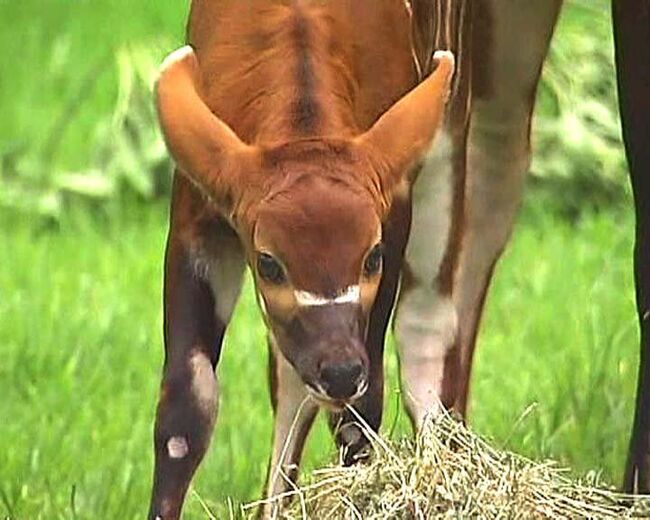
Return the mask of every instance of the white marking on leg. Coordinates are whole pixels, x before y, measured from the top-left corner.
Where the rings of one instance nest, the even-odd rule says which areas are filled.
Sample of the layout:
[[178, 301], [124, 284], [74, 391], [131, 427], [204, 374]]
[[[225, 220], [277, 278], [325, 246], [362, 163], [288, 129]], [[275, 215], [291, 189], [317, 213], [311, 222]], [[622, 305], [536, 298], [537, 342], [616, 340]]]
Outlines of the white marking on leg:
[[167, 448], [169, 457], [173, 459], [181, 459], [185, 457], [188, 453], [189, 449], [187, 441], [184, 437], [180, 436], [174, 436], [169, 439], [167, 443]]
[[356, 303], [360, 302], [361, 291], [359, 285], [354, 285], [341, 290], [335, 298], [328, 298], [321, 295], [305, 291], [298, 290], [294, 292], [297, 303], [302, 306], [320, 306], [337, 304]]
[[414, 278], [414, 285], [401, 294], [396, 314], [395, 327], [400, 357], [402, 383], [407, 407], [418, 426], [428, 411], [435, 412], [438, 408], [444, 369], [444, 360], [457, 335], [457, 314], [451, 298], [439, 294], [435, 285], [448, 245], [452, 222], [454, 189], [452, 157], [453, 145], [450, 135], [443, 133], [426, 160], [413, 189], [413, 206], [412, 229], [405, 255], [406, 262]]
[[190, 365], [192, 377], [192, 392], [199, 406], [206, 414], [213, 415], [218, 403], [218, 386], [216, 376], [209, 358], [204, 352], [196, 350], [192, 355], [190, 359]]
[[240, 294], [243, 281], [243, 274], [245, 266], [244, 260], [240, 249], [229, 243], [225, 243], [223, 249], [219, 250], [218, 257], [210, 261], [207, 276], [215, 298], [215, 311], [218, 318], [225, 324], [229, 322]]

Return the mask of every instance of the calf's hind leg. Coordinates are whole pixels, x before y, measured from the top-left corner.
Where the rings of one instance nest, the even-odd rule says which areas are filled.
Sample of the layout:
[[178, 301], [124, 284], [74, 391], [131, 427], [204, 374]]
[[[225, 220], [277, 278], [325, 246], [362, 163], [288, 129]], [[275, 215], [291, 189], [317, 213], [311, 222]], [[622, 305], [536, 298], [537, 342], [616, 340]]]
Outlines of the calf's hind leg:
[[[238, 242], [225, 223], [217, 227], [216, 233], [221, 235], [221, 249], [208, 265], [207, 271], [198, 272], [189, 245], [183, 242], [178, 230], [178, 222], [173, 220], [169, 238], [166, 260], [165, 301], [165, 339], [166, 353], [154, 435], [155, 461], [152, 495], [148, 519], [153, 520], [176, 520], [180, 518], [184, 498], [191, 480], [208, 447], [217, 413], [217, 381], [214, 371], [218, 361], [224, 334], [241, 282], [244, 265]], [[218, 289], [213, 295], [213, 288]]]

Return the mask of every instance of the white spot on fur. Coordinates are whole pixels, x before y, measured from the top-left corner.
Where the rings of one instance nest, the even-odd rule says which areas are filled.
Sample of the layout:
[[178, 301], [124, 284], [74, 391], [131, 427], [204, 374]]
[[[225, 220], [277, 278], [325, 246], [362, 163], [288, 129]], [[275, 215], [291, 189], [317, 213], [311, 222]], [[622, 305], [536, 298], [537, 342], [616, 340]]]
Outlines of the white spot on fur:
[[203, 252], [196, 248], [192, 255], [193, 271], [194, 269], [195, 276], [202, 280], [207, 280], [209, 276], [210, 266], [210, 261], [208, 257]]
[[187, 455], [189, 451], [189, 447], [187, 441], [184, 437], [180, 436], [174, 436], [169, 439], [167, 445], [168, 453], [170, 458], [175, 459], [182, 459]]
[[295, 297], [298, 305], [305, 306], [317, 306], [352, 303], [358, 303], [360, 300], [361, 293], [359, 285], [354, 285], [343, 290], [334, 298], [328, 298], [306, 291], [295, 291]]

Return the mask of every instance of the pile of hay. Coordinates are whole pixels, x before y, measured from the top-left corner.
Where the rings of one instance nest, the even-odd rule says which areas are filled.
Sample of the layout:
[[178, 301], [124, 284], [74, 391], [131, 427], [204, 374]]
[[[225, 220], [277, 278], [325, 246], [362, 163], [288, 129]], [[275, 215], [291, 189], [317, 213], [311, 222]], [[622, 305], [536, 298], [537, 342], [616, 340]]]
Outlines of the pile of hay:
[[293, 503], [278, 517], [291, 520], [306, 519], [362, 519], [367, 520], [461, 518], [548, 518], [555, 519], [596, 518], [650, 518], [650, 497], [636, 498], [598, 487], [598, 482], [575, 482], [568, 478], [566, 472], [550, 462], [539, 463], [493, 447], [447, 413], [429, 420], [416, 440], [390, 444], [366, 430], [371, 441], [373, 453], [367, 462], [353, 467], [336, 466], [316, 471], [302, 489], [291, 492]]

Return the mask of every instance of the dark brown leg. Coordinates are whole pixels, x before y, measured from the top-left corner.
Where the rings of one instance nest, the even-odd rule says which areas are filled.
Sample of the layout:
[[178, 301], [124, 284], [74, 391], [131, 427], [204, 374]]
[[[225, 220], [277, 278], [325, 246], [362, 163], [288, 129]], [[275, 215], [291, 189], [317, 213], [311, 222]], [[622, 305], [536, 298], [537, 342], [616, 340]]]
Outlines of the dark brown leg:
[[[384, 229], [385, 254], [384, 259], [384, 272], [377, 297], [370, 318], [366, 342], [370, 361], [369, 387], [366, 393], [353, 407], [373, 430], [378, 431], [381, 424], [383, 409], [383, 393], [384, 387], [383, 356], [386, 333], [397, 290], [402, 262], [410, 225], [410, 200], [396, 200]], [[330, 426], [334, 433], [337, 444], [345, 450], [344, 462], [349, 465], [355, 462], [368, 444], [368, 440], [358, 427], [358, 420], [349, 410], [342, 413], [330, 414]]]
[[219, 355], [221, 341], [225, 328], [214, 316], [214, 301], [208, 285], [196, 277], [188, 254], [179, 243], [170, 243], [167, 256], [166, 305], [166, 357], [160, 398], [155, 429], [155, 465], [153, 493], [149, 519], [169, 520], [179, 518], [185, 494], [191, 479], [208, 446], [216, 414], [217, 396], [213, 370]]
[[[175, 520], [180, 518], [184, 498], [191, 480], [208, 447], [217, 413], [217, 383], [214, 371], [217, 363], [226, 326], [234, 300], [235, 291], [230, 291], [215, 278], [225, 274], [219, 267], [221, 259], [241, 258], [238, 244], [224, 223], [216, 227], [215, 234], [222, 234], [223, 250], [213, 258], [206, 270], [198, 269], [195, 260], [180, 236], [179, 216], [172, 213], [172, 221], [166, 256], [165, 301], [165, 361], [154, 435], [155, 461], [152, 495], [148, 519]], [[232, 271], [222, 279], [239, 285], [244, 265], [242, 261], [239, 265], [235, 262], [221, 262]], [[223, 292], [212, 292], [216, 287], [222, 288]], [[218, 303], [219, 293], [225, 296]]]
[[650, 296], [650, 0], [613, 0], [613, 16], [620, 105], [623, 130], [636, 210], [635, 278], [637, 293], [637, 306], [641, 331], [641, 344], [636, 409], [625, 478], [625, 489], [631, 492], [650, 493], [650, 326], [649, 322]]

